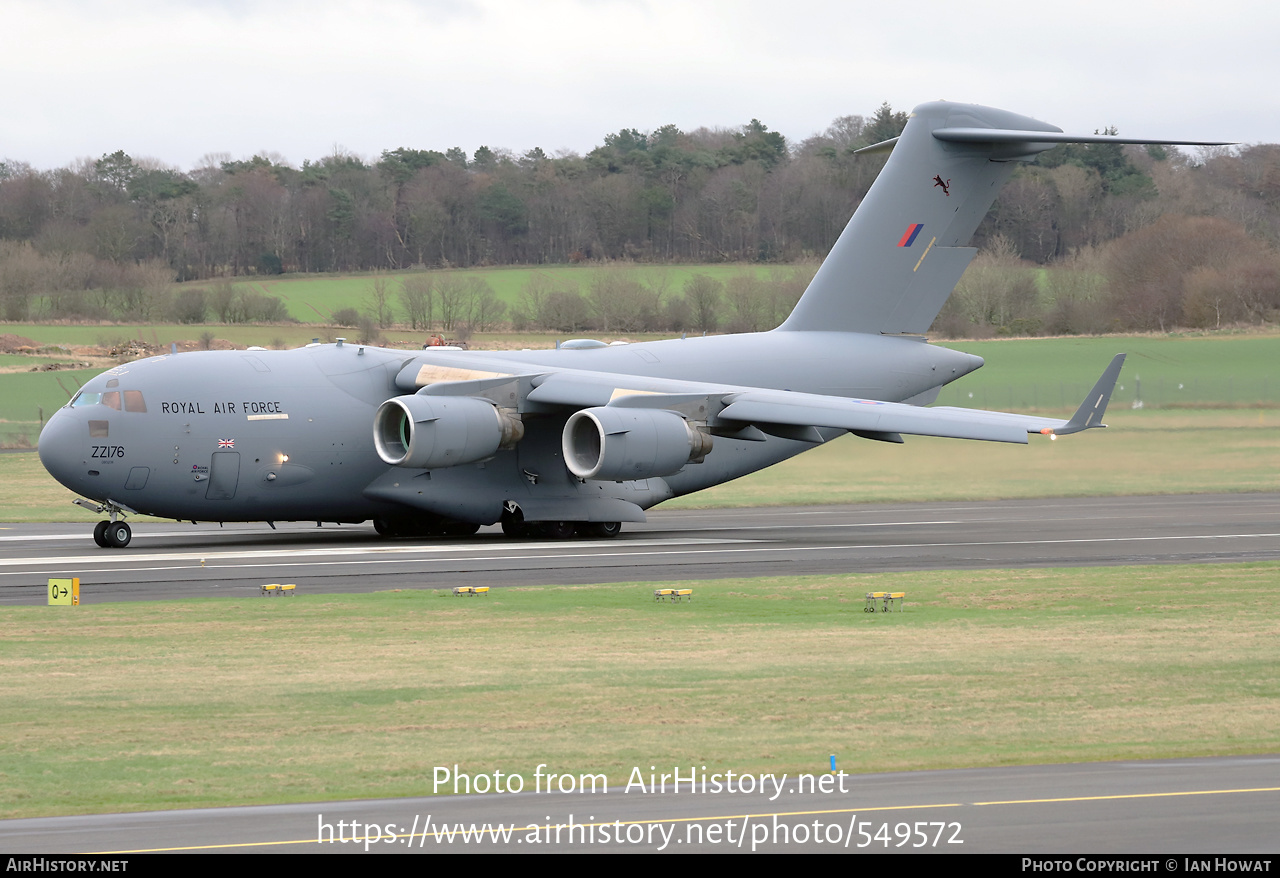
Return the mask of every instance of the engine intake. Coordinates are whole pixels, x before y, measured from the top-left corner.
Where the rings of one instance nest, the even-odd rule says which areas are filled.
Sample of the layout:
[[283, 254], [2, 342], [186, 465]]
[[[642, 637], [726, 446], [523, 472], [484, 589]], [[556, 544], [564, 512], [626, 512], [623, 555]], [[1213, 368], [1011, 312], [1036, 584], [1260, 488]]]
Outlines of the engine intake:
[[596, 407], [578, 411], [568, 418], [562, 436], [562, 448], [566, 464], [571, 473], [582, 479], [630, 480], [671, 475], [690, 462], [699, 462], [711, 450], [712, 438], [693, 427], [680, 415], [672, 411], [628, 408]]
[[499, 450], [512, 448], [523, 437], [524, 427], [519, 418], [500, 409], [489, 401], [472, 397], [454, 397], [407, 395], [386, 400], [375, 413], [373, 432], [376, 450], [383, 461], [391, 465], [426, 469], [448, 467], [487, 459]]

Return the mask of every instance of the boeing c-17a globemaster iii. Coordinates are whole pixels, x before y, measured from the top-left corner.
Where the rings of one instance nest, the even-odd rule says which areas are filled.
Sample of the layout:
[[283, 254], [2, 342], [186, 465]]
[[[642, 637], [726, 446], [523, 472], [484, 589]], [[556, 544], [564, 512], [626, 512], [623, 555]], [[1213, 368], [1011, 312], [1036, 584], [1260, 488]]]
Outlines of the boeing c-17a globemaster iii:
[[661, 502], [760, 470], [849, 432], [868, 440], [901, 443], [905, 434], [1026, 443], [1030, 434], [1064, 435], [1099, 426], [1124, 358], [1119, 354], [1069, 420], [930, 405], [942, 386], [982, 366], [981, 358], [930, 344], [923, 337], [976, 251], [966, 245], [1016, 165], [1061, 142], [1192, 143], [1070, 134], [1030, 118], [987, 107], [935, 101], [916, 108], [899, 138], [865, 148], [893, 153], [786, 322], [770, 332], [543, 351], [491, 352], [448, 350], [401, 351], [339, 342], [293, 350], [195, 352], [137, 360], [95, 377], [44, 427], [38, 447], [42, 463], [58, 481], [84, 498], [75, 501], [106, 516], [93, 531], [99, 546], [127, 546], [132, 534], [124, 516], [137, 513], [189, 521], [372, 521], [380, 534], [464, 534], [498, 522], [510, 534], [611, 536]]

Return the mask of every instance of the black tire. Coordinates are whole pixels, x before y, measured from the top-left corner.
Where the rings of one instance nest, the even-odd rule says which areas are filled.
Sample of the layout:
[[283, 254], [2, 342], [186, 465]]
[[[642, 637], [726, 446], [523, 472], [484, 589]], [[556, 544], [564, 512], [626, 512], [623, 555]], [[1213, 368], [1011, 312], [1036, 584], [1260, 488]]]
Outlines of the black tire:
[[574, 535], [576, 527], [574, 522], [558, 521], [547, 521], [539, 524], [539, 528], [543, 535], [551, 539], [568, 539]]
[[516, 538], [526, 537], [530, 535], [530, 530], [528, 525], [524, 521], [523, 513], [518, 509], [513, 513], [504, 512], [501, 518], [501, 527], [504, 534], [509, 537]]
[[116, 522], [108, 525], [105, 532], [105, 538], [109, 545], [114, 548], [123, 548], [128, 546], [131, 540], [131, 527], [125, 522]]
[[587, 536], [598, 538], [612, 538], [618, 536], [622, 528], [622, 522], [589, 522], [578, 525], [578, 531]]
[[468, 536], [473, 535], [478, 532], [480, 525], [466, 522], [456, 521], [451, 521], [444, 525], [442, 531], [445, 536]]
[[111, 544], [106, 540], [106, 531], [111, 523], [106, 520], [96, 523], [93, 533], [93, 537], [96, 544], [102, 548], [110, 548]]

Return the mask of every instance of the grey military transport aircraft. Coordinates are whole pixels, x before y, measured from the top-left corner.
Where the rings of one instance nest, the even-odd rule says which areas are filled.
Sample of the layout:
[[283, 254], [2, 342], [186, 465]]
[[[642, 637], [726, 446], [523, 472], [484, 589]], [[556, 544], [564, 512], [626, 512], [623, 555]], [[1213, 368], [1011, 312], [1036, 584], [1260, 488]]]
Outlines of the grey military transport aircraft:
[[1068, 134], [1034, 119], [983, 106], [936, 102], [916, 107], [900, 137], [863, 149], [893, 153], [786, 322], [769, 332], [607, 346], [597, 342], [540, 351], [393, 350], [342, 342], [284, 351], [217, 351], [152, 357], [113, 368], [89, 381], [47, 424], [39, 439], [40, 460], [58, 481], [84, 498], [73, 501], [107, 517], [93, 531], [98, 546], [125, 547], [131, 540], [128, 513], [196, 521], [373, 522], [380, 535], [468, 534], [499, 521], [507, 534], [613, 536], [658, 503], [754, 472], [850, 432], [867, 440], [901, 443], [903, 434], [1026, 443], [1030, 434], [1064, 435], [1099, 426], [1124, 360], [1118, 354], [1069, 420], [930, 405], [942, 386], [982, 366], [982, 358], [929, 344], [923, 337], [976, 251], [966, 245], [1016, 165], [1061, 142], [1193, 143]]

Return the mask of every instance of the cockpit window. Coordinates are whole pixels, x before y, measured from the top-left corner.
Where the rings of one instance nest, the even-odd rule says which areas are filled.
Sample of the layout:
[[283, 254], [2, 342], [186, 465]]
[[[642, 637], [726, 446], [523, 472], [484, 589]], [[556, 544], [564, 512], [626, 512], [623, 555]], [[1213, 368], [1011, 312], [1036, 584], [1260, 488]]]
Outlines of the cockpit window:
[[122, 411], [122, 393], [123, 395], [123, 411], [145, 413], [147, 409], [142, 391], [132, 390], [121, 391], [115, 390], [103, 392], [89, 392], [81, 391], [74, 396], [69, 405], [74, 408], [101, 404], [117, 411]]

